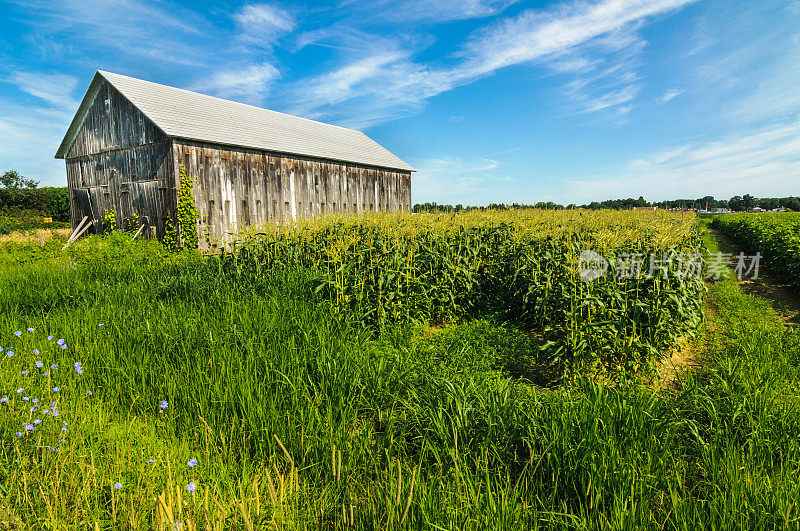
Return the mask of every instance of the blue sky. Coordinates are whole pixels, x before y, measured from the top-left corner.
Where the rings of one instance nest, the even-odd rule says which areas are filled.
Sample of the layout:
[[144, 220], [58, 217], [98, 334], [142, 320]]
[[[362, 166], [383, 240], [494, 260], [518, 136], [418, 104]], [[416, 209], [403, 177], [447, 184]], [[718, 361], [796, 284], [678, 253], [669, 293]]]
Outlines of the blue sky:
[[509, 0], [437, 0], [245, 3], [226, 1], [184, 3], [147, 0], [27, 0], [0, 4], [0, 171], [12, 168], [52, 186], [65, 184], [64, 164], [52, 157], [96, 69], [102, 69], [363, 130], [414, 167], [413, 201], [472, 204], [548, 201], [571, 203], [641, 195], [650, 200], [709, 195], [724, 198], [747, 193], [760, 196], [800, 195], [800, 1], [672, 0], [617, 0], [528, 2]]

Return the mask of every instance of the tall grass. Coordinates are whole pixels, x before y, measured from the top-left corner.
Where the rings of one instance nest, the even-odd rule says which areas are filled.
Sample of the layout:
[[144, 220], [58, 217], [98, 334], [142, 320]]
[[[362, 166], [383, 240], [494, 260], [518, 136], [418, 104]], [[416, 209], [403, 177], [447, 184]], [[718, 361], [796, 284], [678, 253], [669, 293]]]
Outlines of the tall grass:
[[[579, 376], [565, 386], [544, 390], [529, 383], [536, 370], [535, 338], [517, 322], [489, 316], [435, 329], [396, 328], [381, 336], [366, 328], [358, 312], [344, 312], [315, 289], [318, 272], [278, 267], [245, 280], [218, 260], [166, 253], [151, 241], [133, 245], [122, 236], [78, 242], [71, 255], [5, 268], [0, 273], [0, 345], [17, 349], [15, 357], [0, 362], [4, 396], [26, 381], [19, 370], [37, 360], [31, 350], [52, 335], [65, 338], [68, 349], [40, 350], [40, 356], [66, 369], [59, 408], [72, 429], [55, 452], [34, 438], [14, 436], [23, 412], [17, 405], [0, 410], [2, 432], [0, 517], [25, 521], [29, 527], [171, 527], [178, 520], [187, 528], [513, 528], [647, 528], [660, 529], [798, 527], [798, 377], [799, 337], [781, 325], [769, 308], [724, 280], [710, 287], [715, 333], [702, 333], [695, 346], [704, 353], [704, 370], [678, 378], [675, 389], [656, 390], [631, 377], [611, 384]], [[83, 375], [75, 375], [73, 363], [82, 362]], [[186, 490], [189, 480], [198, 484], [193, 495]], [[201, 463], [193, 469], [186, 464], [193, 456]]]

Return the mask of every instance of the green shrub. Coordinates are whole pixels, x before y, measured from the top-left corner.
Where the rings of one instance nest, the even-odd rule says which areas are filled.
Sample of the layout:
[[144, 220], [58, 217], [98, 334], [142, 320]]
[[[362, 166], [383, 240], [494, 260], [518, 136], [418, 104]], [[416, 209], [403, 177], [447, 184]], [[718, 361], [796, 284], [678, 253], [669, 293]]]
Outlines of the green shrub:
[[70, 221], [70, 208], [68, 191], [66, 187], [44, 187], [31, 189], [0, 188], [0, 214], [19, 216], [19, 212], [32, 211], [41, 216], [50, 217], [55, 221]]

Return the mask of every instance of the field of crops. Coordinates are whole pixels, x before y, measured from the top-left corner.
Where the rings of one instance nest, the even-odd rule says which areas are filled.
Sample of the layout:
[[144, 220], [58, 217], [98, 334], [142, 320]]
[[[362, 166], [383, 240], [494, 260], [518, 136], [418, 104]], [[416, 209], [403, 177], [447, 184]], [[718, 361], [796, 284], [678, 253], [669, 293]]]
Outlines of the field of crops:
[[[340, 307], [357, 313], [366, 325], [382, 328], [388, 325], [450, 321], [494, 311], [530, 330], [539, 338], [542, 355], [566, 368], [635, 367], [655, 359], [681, 335], [693, 330], [699, 321], [703, 288], [701, 275], [681, 275], [677, 261], [660, 274], [651, 275], [646, 264], [633, 275], [624, 275], [619, 256], [656, 257], [660, 259], [699, 252], [699, 240], [693, 229], [694, 217], [682, 214], [593, 211], [540, 211], [475, 212], [461, 215], [404, 214], [345, 218], [335, 222], [317, 221], [269, 228], [238, 246], [226, 261], [241, 277], [256, 277], [276, 267], [303, 267], [320, 273], [317, 288]], [[587, 283], [579, 277], [579, 254], [587, 249], [609, 258], [609, 268], [604, 276]]]
[[713, 219], [712, 226], [717, 228], [737, 242], [750, 254], [761, 253], [763, 262], [787, 281], [800, 286], [800, 213], [743, 213], [718, 216]]
[[[591, 213], [577, 211], [457, 216], [388, 216], [341, 218], [266, 231], [220, 257], [170, 251], [155, 241], [134, 241], [125, 233], [82, 239], [62, 253], [60, 241], [0, 244], [0, 527], [71, 529], [603, 529], [793, 528], [800, 522], [800, 395], [800, 336], [784, 327], [768, 305], [742, 293], [732, 280], [710, 284], [713, 323], [700, 322], [699, 303], [705, 287], [676, 273], [616, 278], [620, 265], [610, 257], [623, 251], [689, 253], [711, 244], [689, 217], [656, 213]], [[703, 363], [661, 383], [652, 381], [648, 364], [680, 335], [697, 332], [689, 344]], [[610, 258], [608, 274], [588, 283], [576, 278], [576, 256], [587, 247]], [[541, 387], [536, 376], [555, 357], [570, 375]]]

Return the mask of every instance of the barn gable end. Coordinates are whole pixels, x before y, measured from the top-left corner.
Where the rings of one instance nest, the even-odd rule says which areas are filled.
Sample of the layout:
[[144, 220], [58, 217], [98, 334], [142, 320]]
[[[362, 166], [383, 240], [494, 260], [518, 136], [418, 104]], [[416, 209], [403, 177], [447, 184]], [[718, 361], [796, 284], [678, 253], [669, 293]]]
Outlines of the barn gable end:
[[174, 209], [173, 167], [171, 153], [171, 140], [148, 118], [106, 80], [96, 75], [61, 149], [65, 155], [73, 228], [86, 216], [93, 222], [92, 232], [102, 233], [102, 221], [106, 212], [113, 213], [120, 228], [128, 224], [145, 225], [146, 236], [162, 237], [166, 219]]
[[108, 151], [147, 145], [168, 140], [167, 136], [147, 117], [106, 80], [102, 79], [94, 94], [93, 102], [89, 106], [66, 154], [65, 159], [70, 159], [81, 156], [96, 154]]

